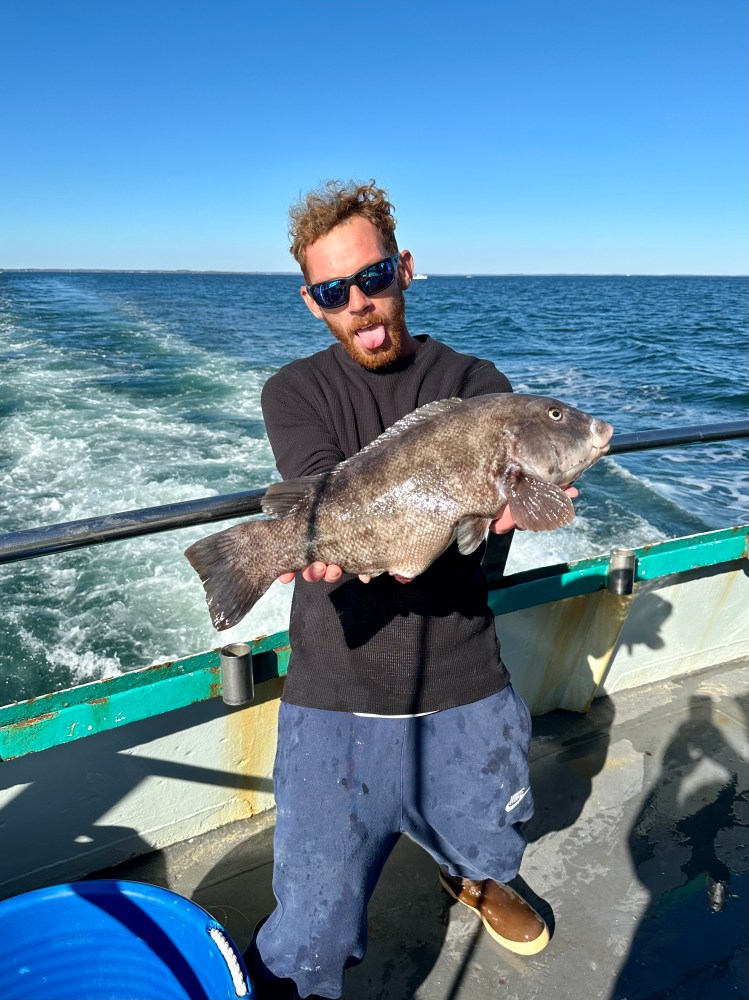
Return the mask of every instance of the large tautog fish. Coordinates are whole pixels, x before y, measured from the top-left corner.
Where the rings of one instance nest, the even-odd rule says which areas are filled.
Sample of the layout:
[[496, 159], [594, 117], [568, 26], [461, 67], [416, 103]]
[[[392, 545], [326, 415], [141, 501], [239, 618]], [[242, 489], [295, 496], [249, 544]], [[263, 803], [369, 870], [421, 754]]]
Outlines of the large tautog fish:
[[411, 579], [424, 571], [456, 538], [461, 554], [471, 554], [485, 538], [492, 519], [508, 505], [518, 527], [538, 531], [562, 527], [574, 518], [574, 508], [564, 489], [606, 452], [614, 429], [608, 423], [551, 398], [519, 394], [491, 394], [464, 400], [450, 398], [422, 406], [390, 427], [372, 443], [328, 473], [273, 484], [263, 496], [262, 510], [270, 519], [244, 523], [206, 537], [190, 546], [184, 553], [203, 581], [213, 624], [220, 631], [240, 622], [280, 573], [300, 570], [315, 560], [339, 564], [347, 573], [374, 575], [388, 573]]

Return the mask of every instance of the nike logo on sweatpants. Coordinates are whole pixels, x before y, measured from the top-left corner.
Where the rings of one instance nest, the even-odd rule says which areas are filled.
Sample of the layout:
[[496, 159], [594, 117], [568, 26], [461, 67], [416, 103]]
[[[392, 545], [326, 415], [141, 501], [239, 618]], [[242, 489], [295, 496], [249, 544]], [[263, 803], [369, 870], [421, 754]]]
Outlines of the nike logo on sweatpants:
[[525, 787], [513, 794], [505, 807], [505, 811], [509, 812], [515, 809], [528, 792], [530, 787]]

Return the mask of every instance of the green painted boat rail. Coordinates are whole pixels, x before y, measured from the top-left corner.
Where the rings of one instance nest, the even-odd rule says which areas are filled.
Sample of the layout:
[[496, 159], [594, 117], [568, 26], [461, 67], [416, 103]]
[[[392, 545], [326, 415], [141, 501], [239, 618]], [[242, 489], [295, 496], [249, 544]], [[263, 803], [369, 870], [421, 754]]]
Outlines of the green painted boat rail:
[[[71, 741], [221, 696], [219, 648], [211, 651], [130, 672], [0, 708], [0, 760], [7, 760], [58, 746]], [[523, 572], [504, 577], [490, 575], [489, 603], [496, 615], [600, 591], [608, 586], [610, 555], [601, 556]], [[748, 559], [749, 551], [749, 524], [651, 544], [634, 549], [634, 582], [644, 582]], [[290, 651], [288, 632], [284, 631], [249, 641], [256, 684], [286, 675]]]
[[[220, 648], [178, 660], [130, 671], [124, 674], [95, 681], [0, 708], [0, 760], [8, 760], [159, 715], [221, 696]], [[252, 653], [253, 674], [256, 684], [286, 675], [290, 650], [287, 631], [247, 641]]]
[[[608, 586], [611, 555], [605, 554], [600, 556], [531, 570], [495, 579], [489, 578], [489, 603], [496, 616], [537, 605], [593, 593]], [[749, 553], [749, 524], [650, 544], [631, 550], [634, 557], [634, 584], [748, 558]]]

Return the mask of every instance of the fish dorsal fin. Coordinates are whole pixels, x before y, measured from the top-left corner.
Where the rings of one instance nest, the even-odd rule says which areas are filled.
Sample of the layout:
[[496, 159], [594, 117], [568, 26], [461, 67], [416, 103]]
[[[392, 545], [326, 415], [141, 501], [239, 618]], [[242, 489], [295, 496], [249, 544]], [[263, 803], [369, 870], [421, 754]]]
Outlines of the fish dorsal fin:
[[288, 480], [273, 484], [267, 489], [261, 500], [261, 506], [263, 513], [272, 518], [282, 517], [290, 513], [302, 502], [316, 495], [328, 473], [323, 473]]
[[518, 528], [537, 531], [556, 529], [565, 525], [572, 521], [575, 515], [574, 507], [568, 495], [558, 486], [525, 474], [516, 467], [508, 469], [505, 479], [505, 490], [510, 510]]
[[384, 431], [373, 441], [356, 454], [361, 455], [375, 450], [388, 441], [399, 436], [412, 427], [442, 413], [449, 412], [464, 402], [461, 398], [451, 397], [423, 405], [397, 421]]
[[492, 520], [476, 516], [463, 518], [458, 524], [456, 530], [456, 537], [459, 551], [463, 555], [468, 555], [476, 550], [486, 537]]

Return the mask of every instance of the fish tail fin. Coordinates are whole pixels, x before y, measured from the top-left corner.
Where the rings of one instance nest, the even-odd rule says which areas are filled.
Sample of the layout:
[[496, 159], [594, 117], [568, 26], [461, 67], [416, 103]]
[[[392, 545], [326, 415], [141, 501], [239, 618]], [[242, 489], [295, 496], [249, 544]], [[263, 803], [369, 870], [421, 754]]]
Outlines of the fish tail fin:
[[248, 613], [280, 573], [300, 567], [283, 564], [289, 561], [288, 546], [284, 544], [292, 527], [288, 522], [271, 520], [244, 523], [208, 536], [192, 544], [184, 554], [202, 581], [212, 622], [215, 628], [222, 631], [235, 625]]

